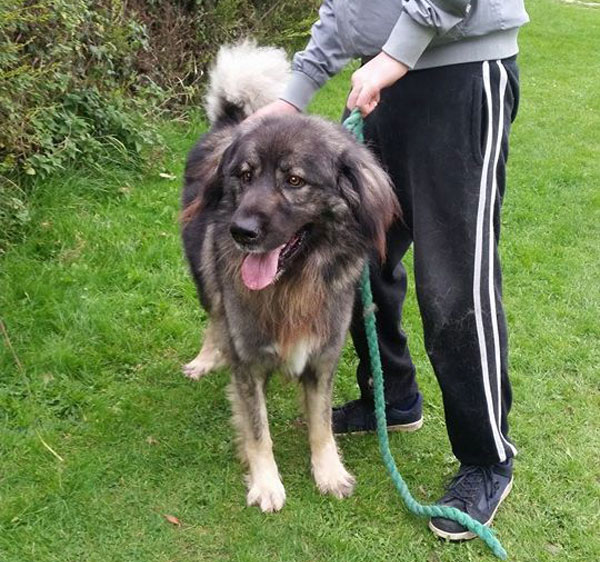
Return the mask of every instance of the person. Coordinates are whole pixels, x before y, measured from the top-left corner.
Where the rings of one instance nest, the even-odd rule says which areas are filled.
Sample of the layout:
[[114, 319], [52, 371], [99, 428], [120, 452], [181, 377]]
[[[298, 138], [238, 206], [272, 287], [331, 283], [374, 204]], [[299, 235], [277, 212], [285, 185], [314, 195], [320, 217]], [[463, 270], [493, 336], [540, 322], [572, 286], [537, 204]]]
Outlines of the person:
[[[516, 59], [518, 29], [529, 20], [522, 0], [411, 0], [400, 2], [388, 0], [348, 1], [324, 0], [306, 49], [294, 55], [292, 73], [281, 97], [252, 116], [303, 111], [315, 92], [353, 58], [362, 58], [363, 65], [353, 73], [346, 111], [358, 106], [365, 120], [365, 139], [392, 178], [404, 214], [389, 231], [387, 259], [383, 265], [372, 259], [371, 276], [384, 378], [387, 423], [390, 429], [415, 430], [422, 424], [422, 398], [415, 379], [415, 370], [401, 323], [408, 278], [401, 261], [411, 244], [414, 248], [414, 278], [424, 330], [426, 350], [442, 392], [448, 435], [460, 468], [438, 503], [459, 508], [488, 526], [512, 486], [512, 459], [517, 451], [508, 436], [507, 418], [512, 400], [507, 368], [507, 331], [503, 307], [498, 246], [510, 125], [518, 111], [519, 83]], [[336, 434], [375, 430], [372, 384], [361, 306], [358, 297], [351, 332], [359, 360], [357, 376], [361, 397], [333, 410], [333, 424]], [[453, 541], [474, 537], [457, 522], [436, 517], [428, 523], [434, 534]]]

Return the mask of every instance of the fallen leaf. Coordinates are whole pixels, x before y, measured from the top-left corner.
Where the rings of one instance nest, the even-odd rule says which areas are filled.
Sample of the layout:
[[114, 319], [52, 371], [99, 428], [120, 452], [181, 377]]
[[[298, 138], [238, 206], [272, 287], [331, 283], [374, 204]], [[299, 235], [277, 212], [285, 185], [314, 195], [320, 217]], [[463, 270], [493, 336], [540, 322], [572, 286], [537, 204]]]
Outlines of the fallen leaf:
[[176, 517], [172, 515], [167, 514], [163, 514], [163, 515], [168, 522], [176, 526], [181, 526], [181, 524], [180, 520]]
[[157, 445], [159, 442], [153, 436], [149, 436], [146, 438], [146, 442], [150, 445]]

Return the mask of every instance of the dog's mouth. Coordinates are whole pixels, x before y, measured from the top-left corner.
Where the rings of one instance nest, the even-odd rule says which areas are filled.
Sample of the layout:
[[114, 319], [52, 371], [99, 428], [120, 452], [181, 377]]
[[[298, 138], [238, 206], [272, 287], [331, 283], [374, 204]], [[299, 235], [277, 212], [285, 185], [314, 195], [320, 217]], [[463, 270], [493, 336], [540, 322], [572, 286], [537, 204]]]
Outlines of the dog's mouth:
[[298, 254], [303, 247], [307, 237], [309, 229], [308, 227], [304, 227], [296, 233], [284, 244], [268, 252], [255, 252], [247, 254], [242, 262], [241, 273], [243, 282], [246, 287], [251, 290], [261, 290], [274, 283], [279, 278], [289, 262]]

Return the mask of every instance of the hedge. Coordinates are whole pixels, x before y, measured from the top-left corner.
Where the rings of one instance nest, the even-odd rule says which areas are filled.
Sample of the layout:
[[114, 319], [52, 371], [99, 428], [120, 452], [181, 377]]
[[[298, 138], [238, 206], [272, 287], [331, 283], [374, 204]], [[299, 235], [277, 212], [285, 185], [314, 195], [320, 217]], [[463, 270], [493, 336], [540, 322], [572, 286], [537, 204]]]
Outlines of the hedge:
[[99, 166], [108, 158], [140, 159], [144, 147], [160, 142], [154, 125], [158, 120], [200, 105], [207, 65], [220, 45], [248, 35], [293, 50], [306, 41], [311, 22], [315, 19], [318, 1], [285, 0], [130, 0], [32, 0], [28, 1], [0, 0], [0, 253], [27, 220], [26, 196], [38, 179], [74, 165]]

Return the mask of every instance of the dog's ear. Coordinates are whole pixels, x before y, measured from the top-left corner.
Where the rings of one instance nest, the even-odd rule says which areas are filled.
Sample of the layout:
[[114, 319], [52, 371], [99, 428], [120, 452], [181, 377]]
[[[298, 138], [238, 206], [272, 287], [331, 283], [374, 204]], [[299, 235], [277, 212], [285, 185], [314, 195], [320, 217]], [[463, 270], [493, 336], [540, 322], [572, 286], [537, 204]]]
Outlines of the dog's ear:
[[[216, 208], [223, 195], [223, 168], [229, 161], [235, 144], [230, 136], [216, 139], [216, 142], [202, 142], [193, 149], [188, 158], [185, 173], [184, 210], [181, 215], [181, 219], [184, 224], [188, 222], [199, 213], [205, 210]], [[189, 200], [185, 200], [186, 194]]]
[[351, 209], [365, 236], [375, 247], [382, 261], [386, 258], [386, 232], [396, 218], [401, 217], [401, 210], [388, 175], [380, 166], [373, 155], [363, 146], [344, 150], [341, 156], [338, 183], [341, 192]]

